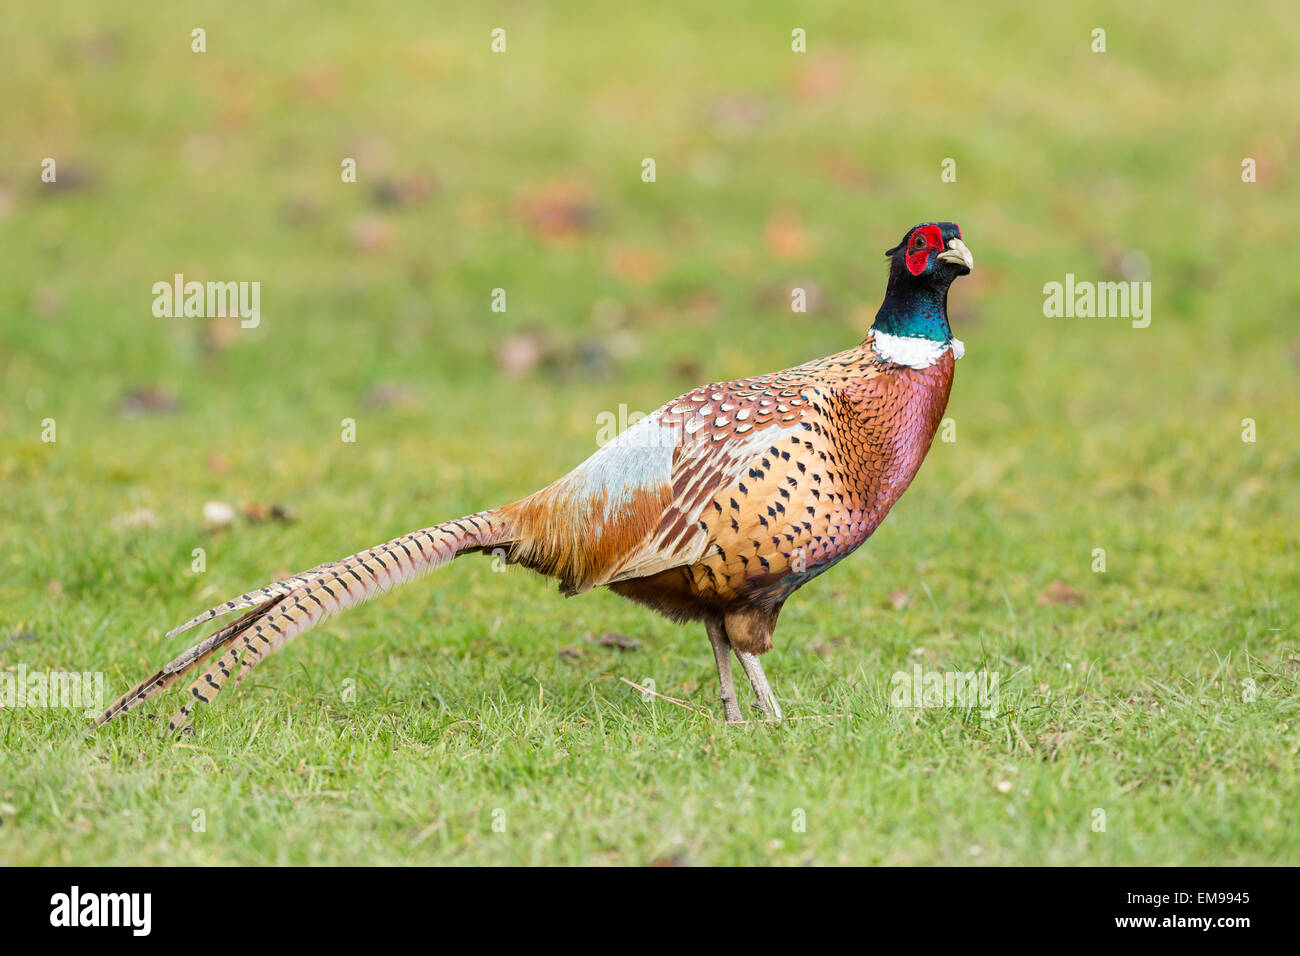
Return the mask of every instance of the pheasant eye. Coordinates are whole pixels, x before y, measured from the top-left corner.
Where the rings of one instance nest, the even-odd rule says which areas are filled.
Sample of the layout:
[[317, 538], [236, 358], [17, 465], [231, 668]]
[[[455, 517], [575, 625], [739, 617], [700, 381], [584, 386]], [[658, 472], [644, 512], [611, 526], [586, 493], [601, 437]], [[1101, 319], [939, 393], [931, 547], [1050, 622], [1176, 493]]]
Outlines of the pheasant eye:
[[917, 234], [914, 240], [914, 246], [919, 249], [926, 247], [926, 240], [924, 234]]

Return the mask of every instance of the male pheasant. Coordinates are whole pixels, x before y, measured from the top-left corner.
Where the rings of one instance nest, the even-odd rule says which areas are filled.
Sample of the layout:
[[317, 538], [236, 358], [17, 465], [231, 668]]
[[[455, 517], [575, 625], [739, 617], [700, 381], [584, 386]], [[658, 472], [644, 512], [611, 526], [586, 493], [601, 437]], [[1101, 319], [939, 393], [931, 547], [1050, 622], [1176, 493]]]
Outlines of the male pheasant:
[[211, 702], [233, 675], [240, 681], [265, 657], [320, 621], [470, 552], [503, 548], [511, 561], [557, 579], [566, 596], [604, 586], [677, 620], [703, 620], [714, 653], [726, 721], [740, 721], [729, 657], [734, 650], [754, 689], [757, 707], [770, 719], [783, 716], [758, 657], [770, 649], [777, 616], [792, 592], [854, 551], [872, 533], [915, 477], [943, 415], [962, 344], [952, 336], [946, 312], [948, 289], [955, 278], [969, 273], [974, 263], [956, 222], [918, 224], [891, 251], [886, 295], [866, 339], [856, 347], [784, 371], [697, 388], [668, 403], [612, 440], [566, 476], [522, 500], [421, 530], [260, 588], [210, 609], [170, 632], [168, 637], [231, 611], [250, 608], [119, 698], [97, 720], [102, 726], [202, 666], [168, 728], [181, 729], [197, 702]]

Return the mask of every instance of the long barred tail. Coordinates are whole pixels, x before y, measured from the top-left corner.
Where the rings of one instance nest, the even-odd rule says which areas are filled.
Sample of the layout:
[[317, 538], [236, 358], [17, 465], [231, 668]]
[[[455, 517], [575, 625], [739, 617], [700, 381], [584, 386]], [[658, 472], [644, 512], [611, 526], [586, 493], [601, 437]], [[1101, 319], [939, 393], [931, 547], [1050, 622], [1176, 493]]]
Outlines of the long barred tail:
[[211, 703], [238, 667], [237, 684], [253, 667], [293, 638], [337, 612], [350, 608], [451, 561], [460, 554], [511, 543], [512, 531], [501, 511], [487, 511], [410, 533], [344, 559], [312, 569], [218, 605], [170, 632], [168, 637], [238, 608], [253, 608], [239, 618], [216, 631], [116, 700], [96, 719], [98, 727], [144, 702], [218, 655], [191, 684], [187, 700], [168, 722], [170, 731], [182, 729], [197, 702]]

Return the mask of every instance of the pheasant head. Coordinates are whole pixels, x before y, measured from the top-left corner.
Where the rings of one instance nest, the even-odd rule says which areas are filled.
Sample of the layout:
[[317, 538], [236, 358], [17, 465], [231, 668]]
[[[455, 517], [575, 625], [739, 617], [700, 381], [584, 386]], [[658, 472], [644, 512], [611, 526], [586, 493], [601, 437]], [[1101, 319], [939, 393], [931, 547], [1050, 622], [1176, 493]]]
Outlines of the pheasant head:
[[908, 230], [899, 244], [884, 254], [890, 258], [890, 273], [885, 297], [872, 328], [883, 335], [923, 339], [946, 343], [953, 339], [945, 310], [949, 287], [956, 278], [970, 273], [974, 264], [973, 256], [962, 240], [960, 226], [953, 222], [922, 223]]

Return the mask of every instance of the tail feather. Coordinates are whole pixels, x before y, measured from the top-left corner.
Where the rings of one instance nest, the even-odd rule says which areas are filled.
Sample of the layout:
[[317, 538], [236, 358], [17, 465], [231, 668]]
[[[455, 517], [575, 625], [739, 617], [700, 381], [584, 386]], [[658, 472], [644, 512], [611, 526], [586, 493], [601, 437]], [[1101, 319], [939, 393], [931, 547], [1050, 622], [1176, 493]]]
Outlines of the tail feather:
[[293, 638], [332, 615], [357, 605], [453, 560], [461, 553], [512, 542], [511, 525], [499, 511], [488, 511], [416, 531], [336, 562], [321, 565], [286, 580], [246, 594], [202, 614], [171, 633], [177, 633], [227, 611], [255, 604], [252, 610], [201, 641], [115, 701], [96, 721], [101, 726], [154, 696], [222, 650], [190, 686], [187, 699], [169, 721], [170, 731], [183, 728], [197, 702], [211, 703], [239, 666], [237, 684], [253, 667]]
[[164, 666], [157, 672], [122, 695], [97, 718], [96, 725], [101, 726], [116, 717], [133, 709], [164, 690], [210, 657], [218, 647], [268, 610], [272, 602], [267, 602], [220, 629]]
[[309, 583], [326, 570], [341, 562], [330, 562], [248, 592], [209, 609], [167, 632], [165, 636], [169, 638], [234, 610], [262, 605], [271, 599], [285, 595], [297, 587]]

